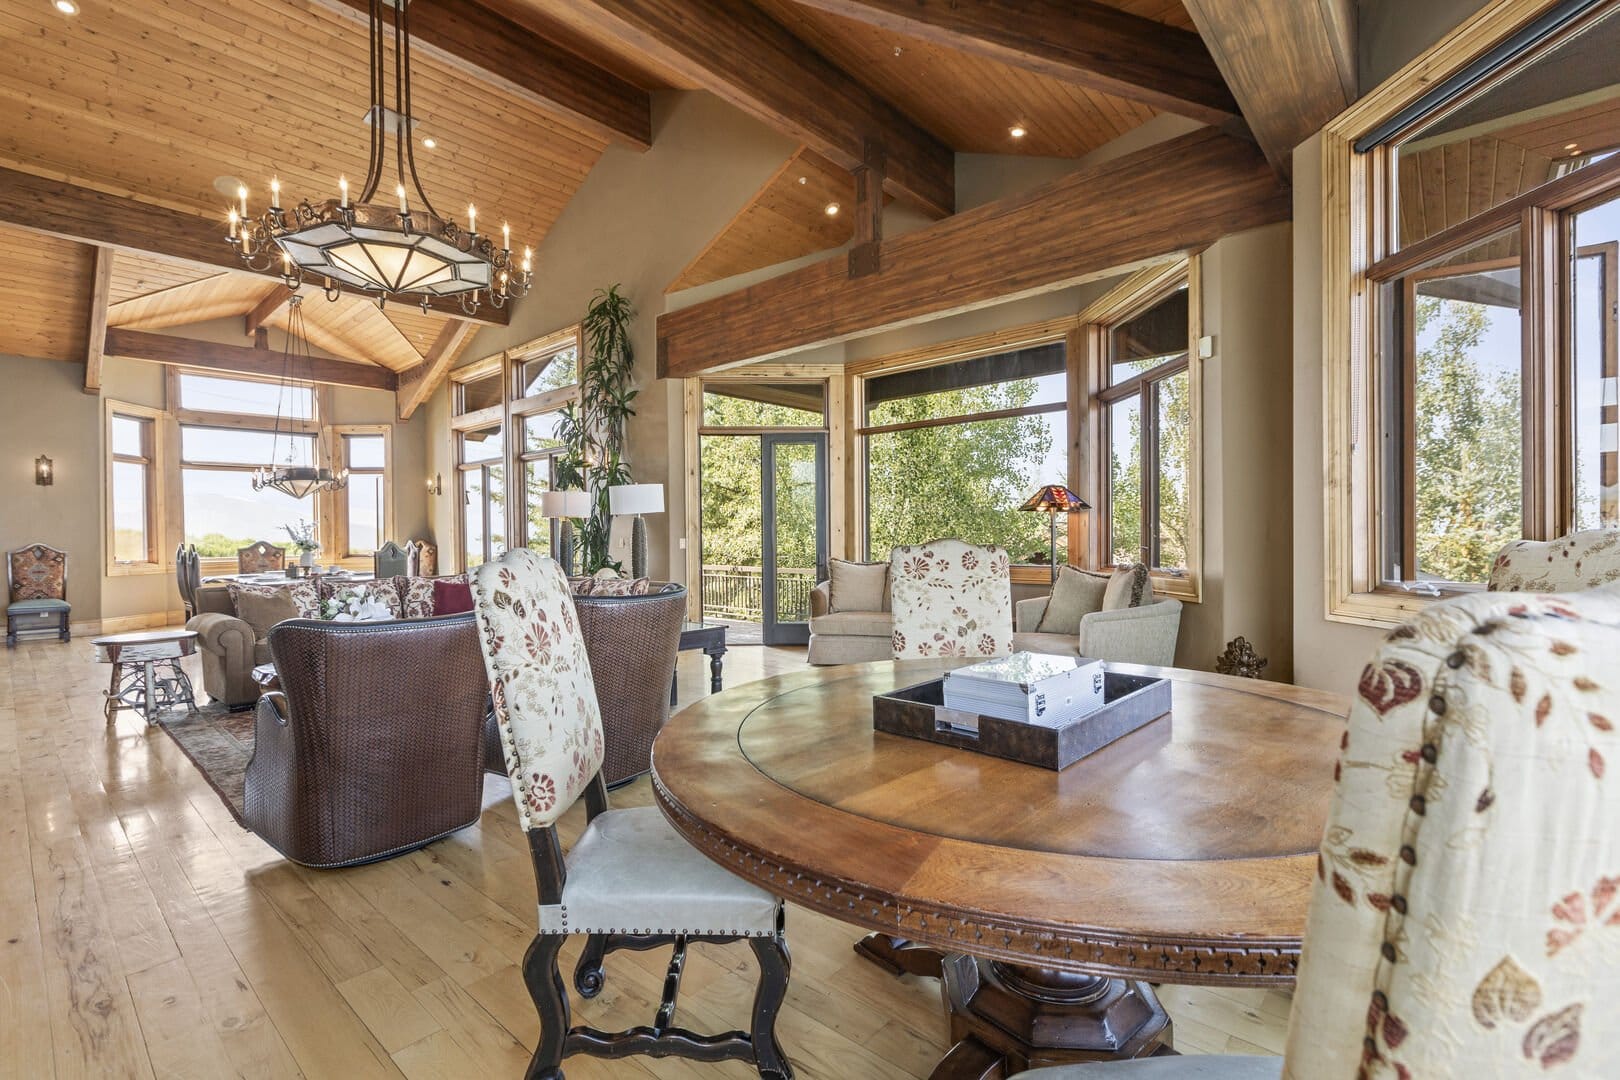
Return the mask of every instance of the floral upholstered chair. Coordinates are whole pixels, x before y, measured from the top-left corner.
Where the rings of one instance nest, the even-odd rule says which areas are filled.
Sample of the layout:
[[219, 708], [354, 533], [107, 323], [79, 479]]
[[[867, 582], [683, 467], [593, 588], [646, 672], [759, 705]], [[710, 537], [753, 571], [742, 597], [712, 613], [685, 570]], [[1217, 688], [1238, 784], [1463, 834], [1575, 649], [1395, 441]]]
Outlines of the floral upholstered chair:
[[1547, 592], [1578, 591], [1620, 581], [1620, 527], [1574, 532], [1556, 540], [1544, 542], [1522, 540], [1508, 544], [1496, 555], [1487, 587], [1492, 591]]
[[1322, 842], [1285, 1058], [1202, 1057], [1038, 1070], [1030, 1078], [1285, 1077], [1295, 1080], [1433, 1080], [1620, 1076], [1620, 729], [1620, 585], [1573, 594], [1477, 594], [1440, 604], [1394, 632], [1364, 671], [1336, 770], [1337, 792]]
[[285, 549], [261, 540], [238, 550], [238, 573], [258, 573], [278, 571], [285, 568]]
[[[792, 1070], [775, 1036], [775, 1021], [787, 989], [789, 973], [781, 899], [733, 875], [686, 843], [655, 806], [610, 810], [601, 773], [605, 739], [591, 669], [567, 580], [555, 562], [520, 548], [478, 568], [473, 582], [476, 616], [495, 715], [520, 824], [528, 836], [539, 892], [539, 931], [525, 957], [524, 976], [541, 1018], [541, 1037], [527, 1075], [533, 1080], [560, 1080], [564, 1055], [582, 1053], [613, 1057], [635, 1054], [749, 1061], [766, 1077], [789, 1078]], [[614, 950], [672, 944], [674, 951], [664, 999], [653, 1025], [615, 1034], [570, 1025], [570, 1006], [558, 966], [560, 948], [569, 934], [587, 938], [573, 981], [581, 995], [592, 998], [604, 987], [603, 961]], [[761, 971], [748, 1034], [698, 1035], [672, 1025], [679, 971], [690, 941], [726, 942], [746, 937]], [[583, 794], [588, 811], [585, 832], [564, 858], [555, 823]]]
[[978, 546], [955, 540], [937, 540], [924, 545], [895, 547], [891, 553], [889, 578], [894, 621], [892, 645], [895, 660], [948, 657], [987, 658], [1010, 654], [1013, 629], [1009, 555], [997, 546]]
[[39, 542], [7, 553], [7, 648], [16, 647], [19, 631], [52, 630], [65, 642], [71, 640], [69, 621], [71, 607], [66, 598], [66, 553]]

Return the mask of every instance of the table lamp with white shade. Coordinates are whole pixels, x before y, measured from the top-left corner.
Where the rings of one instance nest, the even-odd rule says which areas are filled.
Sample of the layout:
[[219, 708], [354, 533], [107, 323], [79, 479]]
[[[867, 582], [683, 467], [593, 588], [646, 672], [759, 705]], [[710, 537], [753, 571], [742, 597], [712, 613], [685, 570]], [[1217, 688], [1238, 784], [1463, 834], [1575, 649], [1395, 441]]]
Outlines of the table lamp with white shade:
[[591, 500], [588, 492], [575, 490], [569, 491], [554, 490], [542, 493], [540, 499], [540, 512], [543, 517], [561, 519], [557, 558], [565, 573], [571, 576], [575, 574], [575, 551], [576, 547], [573, 520], [588, 517], [591, 511]]
[[664, 512], [664, 488], [662, 484], [630, 484], [609, 487], [609, 512], [615, 516], [633, 516], [632, 545], [632, 576], [639, 578], [647, 576], [647, 548], [646, 529], [643, 515]]

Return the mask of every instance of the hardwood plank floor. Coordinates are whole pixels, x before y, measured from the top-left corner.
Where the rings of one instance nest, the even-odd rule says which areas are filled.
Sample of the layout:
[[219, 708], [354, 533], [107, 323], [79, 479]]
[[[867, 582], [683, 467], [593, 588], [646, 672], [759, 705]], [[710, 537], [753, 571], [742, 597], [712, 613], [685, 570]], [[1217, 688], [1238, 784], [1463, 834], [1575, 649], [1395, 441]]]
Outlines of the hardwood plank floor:
[[[493, 1078], [521, 1076], [539, 1029], [519, 972], [535, 919], [532, 873], [504, 779], [488, 779], [480, 824], [412, 855], [340, 872], [294, 867], [238, 825], [173, 742], [126, 712], [110, 727], [101, 714], [107, 668], [93, 662], [87, 643], [28, 642], [0, 654], [0, 865], [0, 1066], [0, 1078], [156, 1077]], [[780, 1036], [803, 1080], [898, 1080], [925, 1076], [948, 1047], [936, 982], [887, 976], [852, 954], [860, 929], [796, 908], [787, 921], [795, 966]], [[1186, 1053], [1279, 1053], [1290, 999], [1282, 992], [1164, 988], [1160, 993], [1175, 1022], [1175, 1044]], [[752, 958], [744, 947], [696, 946], [688, 959], [680, 1001], [683, 1023], [717, 1030], [745, 1026], [754, 985]], [[575, 1019], [614, 1029], [650, 1021], [660, 994], [666, 956], [623, 952], [611, 958], [606, 990], [595, 1000], [575, 1003]], [[747, 1078], [745, 1067], [636, 1059], [613, 1062], [574, 1058], [566, 1065], [569, 1078]], [[726, 655], [727, 686], [802, 666], [803, 650], [747, 646]], [[708, 693], [707, 657], [683, 653], [678, 682], [683, 705]], [[646, 805], [652, 798], [645, 779], [613, 794], [614, 805]], [[582, 805], [562, 823], [569, 842], [583, 825]]]

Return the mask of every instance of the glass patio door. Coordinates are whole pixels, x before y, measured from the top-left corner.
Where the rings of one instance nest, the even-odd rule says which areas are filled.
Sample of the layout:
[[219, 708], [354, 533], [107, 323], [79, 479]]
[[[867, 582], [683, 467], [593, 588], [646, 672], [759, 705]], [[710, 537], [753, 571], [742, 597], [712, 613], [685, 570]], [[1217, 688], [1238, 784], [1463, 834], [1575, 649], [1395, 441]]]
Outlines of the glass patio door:
[[826, 578], [827, 551], [826, 436], [821, 433], [786, 433], [761, 435], [761, 474], [763, 541], [763, 642], [767, 645], [806, 644], [809, 636], [809, 593], [816, 583]]

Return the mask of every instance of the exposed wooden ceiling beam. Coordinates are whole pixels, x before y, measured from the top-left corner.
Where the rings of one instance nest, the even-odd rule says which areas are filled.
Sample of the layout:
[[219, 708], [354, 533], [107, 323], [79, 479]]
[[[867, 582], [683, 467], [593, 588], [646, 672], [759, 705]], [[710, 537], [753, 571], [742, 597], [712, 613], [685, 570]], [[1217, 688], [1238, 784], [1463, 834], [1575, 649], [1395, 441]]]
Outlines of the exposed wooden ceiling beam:
[[885, 190], [938, 217], [954, 212], [954, 154], [946, 146], [807, 45], [748, 0], [578, 0], [576, 14], [746, 112], [803, 143], [851, 172], [869, 158], [868, 144], [880, 145], [887, 161]]
[[244, 317], [244, 335], [251, 337], [285, 306], [295, 293], [285, 285], [278, 282]]
[[447, 375], [453, 361], [479, 327], [466, 321], [451, 321], [446, 323], [425, 355], [423, 364], [400, 375], [397, 393], [397, 411], [400, 420], [409, 419], [414, 412], [437, 388]]
[[[280, 374], [279, 353], [259, 348], [228, 345], [149, 332], [111, 328], [106, 331], [103, 350], [106, 355], [174, 365], [258, 375]], [[316, 382], [393, 391], [399, 386], [397, 376], [389, 369], [366, 363], [344, 360], [313, 357], [309, 361], [309, 377]]]
[[114, 253], [107, 248], [97, 247], [94, 253], [94, 268], [89, 300], [89, 330], [87, 340], [84, 391], [89, 394], [99, 394], [101, 387], [103, 349], [108, 317]]
[[658, 317], [658, 375], [684, 377], [1062, 287], [1211, 243], [1230, 233], [1290, 218], [1291, 196], [1254, 144], [1207, 128], [1197, 131], [882, 242], [878, 271], [866, 277], [849, 278], [844, 259], [828, 259], [724, 296]]
[[1136, 101], [1239, 134], [1242, 126], [1237, 103], [1199, 35], [1089, 0], [797, 0], [802, 4], [939, 45], [972, 53], [1098, 91]]
[[[252, 273], [223, 241], [224, 222], [103, 192], [0, 166], [0, 221], [30, 230], [98, 246], [166, 256], [208, 266]], [[503, 326], [509, 321], [511, 306], [483, 305], [473, 321]], [[454, 298], [437, 298], [431, 309], [469, 319]], [[279, 280], [279, 272], [266, 270], [260, 276]]]
[[[571, 126], [637, 150], [648, 150], [652, 140], [650, 94], [471, 0], [438, 0], [410, 7], [411, 48], [432, 55], [469, 76], [535, 103]], [[314, 0], [320, 6], [365, 23], [369, 14], [370, 0]], [[392, 7], [384, 3], [384, 16], [392, 22]]]
[[1293, 149], [1358, 99], [1356, 0], [1184, 0], [1187, 10], [1241, 108], [1251, 130], [1273, 166], [1285, 177], [1290, 174]]

